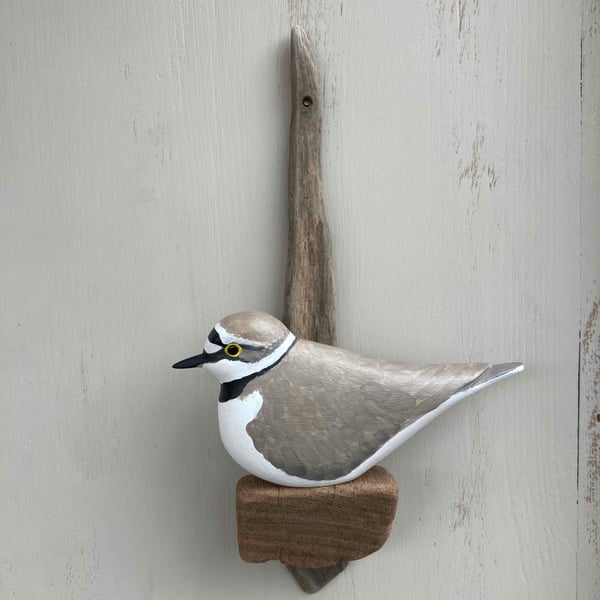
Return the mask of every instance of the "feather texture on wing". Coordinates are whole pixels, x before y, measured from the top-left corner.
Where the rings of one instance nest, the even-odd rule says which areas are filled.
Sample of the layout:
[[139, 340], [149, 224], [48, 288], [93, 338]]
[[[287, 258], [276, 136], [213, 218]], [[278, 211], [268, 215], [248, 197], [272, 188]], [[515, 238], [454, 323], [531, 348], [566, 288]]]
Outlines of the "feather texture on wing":
[[246, 426], [256, 448], [268, 461], [288, 474], [316, 481], [334, 480], [344, 476], [360, 465], [399, 432], [439, 406], [462, 389], [485, 378], [485, 373], [494, 366], [484, 363], [422, 365], [402, 364], [371, 359], [337, 348], [303, 340], [299, 340], [280, 364], [248, 384], [241, 398], [258, 390], [264, 399], [261, 410], [253, 421]]

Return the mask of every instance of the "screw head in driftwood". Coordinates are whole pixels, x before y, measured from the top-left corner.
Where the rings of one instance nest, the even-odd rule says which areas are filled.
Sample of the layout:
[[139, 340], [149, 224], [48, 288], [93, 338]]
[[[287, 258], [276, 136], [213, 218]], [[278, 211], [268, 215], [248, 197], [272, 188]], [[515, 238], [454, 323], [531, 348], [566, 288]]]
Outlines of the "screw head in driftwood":
[[412, 365], [368, 358], [339, 348], [297, 338], [286, 326], [273, 316], [258, 311], [248, 311], [227, 316], [218, 323], [210, 333], [201, 354], [176, 363], [173, 368], [203, 367], [215, 375], [221, 384], [219, 400], [219, 424], [222, 441], [234, 460], [253, 475], [280, 485], [304, 487], [335, 485], [355, 479], [398, 447], [439, 414], [463, 398], [523, 369], [522, 363], [489, 364], [483, 363]]

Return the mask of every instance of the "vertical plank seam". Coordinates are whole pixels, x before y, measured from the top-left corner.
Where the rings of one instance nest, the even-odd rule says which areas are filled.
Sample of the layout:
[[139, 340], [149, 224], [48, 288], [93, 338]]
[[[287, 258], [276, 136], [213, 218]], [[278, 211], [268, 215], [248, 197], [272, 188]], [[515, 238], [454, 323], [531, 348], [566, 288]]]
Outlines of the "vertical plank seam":
[[579, 594], [580, 548], [580, 471], [581, 449], [581, 410], [582, 388], [582, 333], [585, 307], [584, 272], [583, 224], [584, 198], [583, 175], [583, 146], [584, 142], [583, 135], [583, 81], [584, 67], [583, 63], [584, 43], [584, 26], [585, 0], [580, 1], [580, 51], [579, 112], [579, 142], [580, 146], [579, 167], [579, 230], [578, 234], [579, 254], [579, 278], [580, 282], [579, 299], [578, 363], [577, 382], [577, 413], [576, 466], [576, 514], [575, 537], [575, 600], [578, 600]]
[[[580, 422], [581, 416], [581, 364], [582, 342], [582, 331], [581, 322], [583, 311], [582, 301], [580, 296], [580, 316], [579, 337], [578, 360], [577, 387], [577, 423], [576, 456], [576, 508], [575, 555], [575, 600], [578, 600], [579, 580], [579, 555], [580, 541], [579, 520], [580, 504], [579, 500], [580, 496], [580, 444], [581, 426]], [[579, 260], [580, 266], [580, 277], [583, 270], [581, 251]], [[583, 294], [583, 285], [580, 285], [581, 297]], [[581, 213], [582, 203], [580, 203], [580, 222], [581, 220]], [[580, 245], [581, 243], [581, 232], [580, 234]], [[580, 179], [581, 177], [581, 169], [580, 171]]]

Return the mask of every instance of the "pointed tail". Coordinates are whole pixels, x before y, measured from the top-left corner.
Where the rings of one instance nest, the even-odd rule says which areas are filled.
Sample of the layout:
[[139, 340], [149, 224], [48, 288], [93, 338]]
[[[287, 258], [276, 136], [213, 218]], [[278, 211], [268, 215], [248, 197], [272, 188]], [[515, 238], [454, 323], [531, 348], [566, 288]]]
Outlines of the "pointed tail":
[[510, 363], [506, 363], [490, 365], [481, 375], [461, 389], [459, 393], [462, 393], [468, 391], [469, 394], [484, 388], [491, 384], [524, 370], [524, 366], [523, 363], [517, 362], [512, 362]]

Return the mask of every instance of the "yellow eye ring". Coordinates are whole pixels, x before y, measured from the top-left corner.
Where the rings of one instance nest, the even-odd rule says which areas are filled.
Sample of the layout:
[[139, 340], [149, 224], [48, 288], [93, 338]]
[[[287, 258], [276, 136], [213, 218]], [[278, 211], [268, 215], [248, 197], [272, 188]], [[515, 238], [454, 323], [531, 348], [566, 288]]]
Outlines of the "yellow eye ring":
[[224, 350], [227, 355], [228, 356], [232, 358], [236, 358], [240, 356], [242, 352], [242, 348], [240, 344], [233, 342], [234, 343], [230, 343], [225, 346]]

